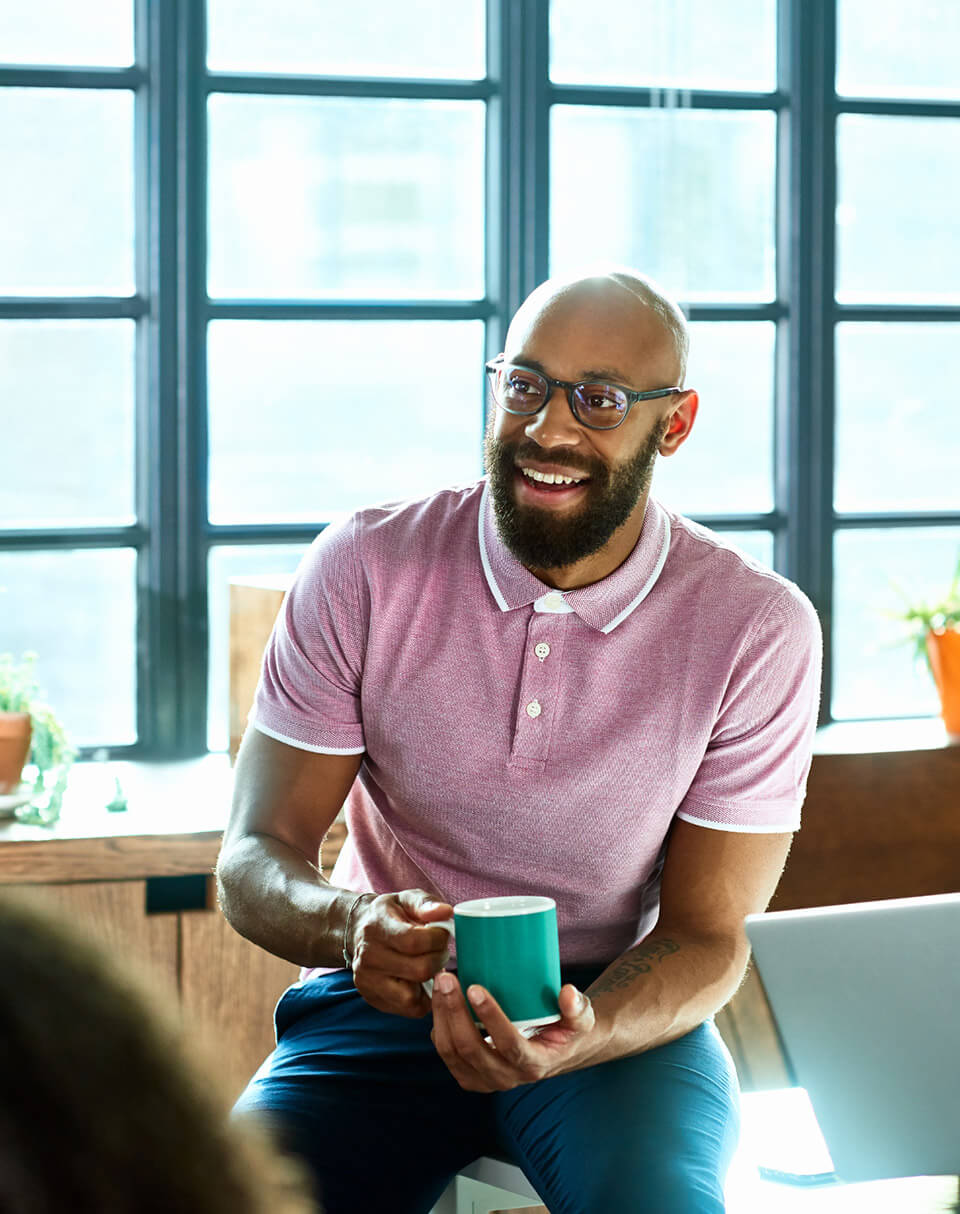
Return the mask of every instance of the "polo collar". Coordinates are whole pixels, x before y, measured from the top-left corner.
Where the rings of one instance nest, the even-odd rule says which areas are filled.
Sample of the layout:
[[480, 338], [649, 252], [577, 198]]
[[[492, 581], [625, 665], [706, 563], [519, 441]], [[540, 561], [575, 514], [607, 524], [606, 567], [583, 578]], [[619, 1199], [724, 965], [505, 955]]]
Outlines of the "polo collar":
[[478, 520], [479, 552], [486, 580], [496, 603], [503, 612], [532, 605], [536, 611], [555, 613], [573, 612], [590, 627], [603, 633], [610, 633], [640, 604], [654, 586], [665, 564], [670, 544], [671, 529], [668, 515], [653, 498], [649, 498], [639, 540], [625, 562], [608, 576], [593, 584], [566, 591], [555, 590], [540, 580], [516, 559], [501, 540], [496, 526], [488, 480], [484, 477], [484, 487], [480, 502]]

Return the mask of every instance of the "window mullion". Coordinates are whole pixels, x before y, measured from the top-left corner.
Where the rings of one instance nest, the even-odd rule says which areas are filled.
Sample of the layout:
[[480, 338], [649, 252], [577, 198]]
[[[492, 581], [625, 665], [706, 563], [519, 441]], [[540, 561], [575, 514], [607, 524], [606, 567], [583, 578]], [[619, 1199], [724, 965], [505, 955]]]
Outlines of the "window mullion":
[[178, 149], [181, 169], [178, 204], [179, 254], [177, 288], [180, 347], [177, 411], [180, 441], [178, 499], [180, 541], [177, 557], [178, 589], [178, 646], [182, 697], [179, 708], [179, 752], [188, 756], [207, 752], [208, 592], [206, 526], [208, 497], [206, 335], [208, 315], [207, 280], [207, 127], [206, 0], [180, 0], [177, 45], [179, 111], [178, 116]]
[[831, 661], [834, 423], [834, 223], [836, 188], [835, 139], [835, 0], [779, 0], [781, 88], [790, 94], [789, 112], [781, 119], [778, 194], [779, 294], [789, 302], [789, 319], [781, 322], [778, 336], [776, 501], [789, 522], [779, 542], [778, 565], [812, 598], [824, 629], [823, 719], [827, 719], [831, 687]]
[[178, 428], [176, 422], [176, 371], [179, 355], [176, 307], [178, 170], [176, 142], [176, 5], [153, 0], [136, 0], [135, 21], [138, 62], [147, 66], [147, 83], [138, 92], [136, 108], [137, 254], [137, 293], [147, 303], [147, 313], [139, 322], [136, 415], [137, 510], [148, 537], [138, 558], [138, 751], [162, 757], [176, 752], [178, 724], [176, 705], [181, 701], [180, 667], [176, 612], [177, 590], [176, 556], [179, 540], [177, 501]]

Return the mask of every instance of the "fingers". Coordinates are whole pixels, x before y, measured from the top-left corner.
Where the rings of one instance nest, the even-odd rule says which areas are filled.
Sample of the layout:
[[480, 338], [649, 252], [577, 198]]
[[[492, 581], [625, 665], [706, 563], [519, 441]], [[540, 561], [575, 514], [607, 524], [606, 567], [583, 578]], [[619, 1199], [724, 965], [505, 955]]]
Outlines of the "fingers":
[[[519, 1083], [515, 1067], [511, 1065], [506, 1055], [500, 1057], [496, 1048], [484, 1041], [481, 1032], [474, 1023], [458, 982], [449, 974], [436, 980], [433, 997], [434, 1028], [431, 1035], [437, 1051], [461, 1087], [468, 1091], [489, 1092], [508, 1089]], [[522, 1048], [523, 1040], [509, 1022], [504, 1021]], [[488, 997], [484, 1011], [489, 1014], [494, 1001]], [[505, 1036], [498, 1033], [509, 1051]], [[501, 1010], [497, 1009], [501, 1018], [505, 1019]]]
[[[411, 890], [377, 896], [363, 906], [355, 931], [352, 967], [355, 986], [365, 1000], [378, 1009], [410, 1017], [424, 1016], [430, 1009], [430, 1002], [420, 984], [438, 974], [449, 958], [450, 933], [430, 921], [451, 917], [452, 908], [431, 898], [425, 891]], [[426, 922], [421, 921], [422, 914], [429, 917]]]
[[400, 895], [382, 895], [366, 906], [363, 920], [357, 931], [354, 956], [364, 956], [367, 962], [394, 972], [401, 977], [423, 981], [432, 976], [445, 964], [449, 954], [450, 934], [442, 927], [409, 921], [405, 907], [399, 902]]
[[430, 1011], [430, 1002], [420, 983], [401, 980], [381, 972], [371, 971], [355, 971], [354, 984], [365, 1001], [378, 1010], [410, 1018], [421, 1018]]
[[467, 1001], [453, 975], [440, 975], [435, 982], [432, 1004], [434, 1027], [431, 1036], [440, 1056], [463, 1089], [482, 1092], [506, 1090], [569, 1069], [575, 1056], [581, 1056], [588, 1033], [595, 1027], [596, 1019], [590, 1000], [570, 984], [562, 988], [559, 999], [562, 1021], [548, 1026], [528, 1040], [512, 1023], [489, 992], [478, 986], [471, 986], [467, 992], [470, 1004], [482, 1023], [482, 1030], [473, 1023]]
[[438, 923], [452, 920], [454, 912], [452, 905], [438, 900], [435, 896], [422, 890], [415, 889], [401, 891], [394, 896], [396, 903], [412, 921], [423, 923]]
[[400, 950], [391, 936], [381, 937], [372, 932], [359, 940], [354, 956], [354, 973], [360, 968], [367, 970], [377, 970], [411, 982], [422, 982], [434, 977], [444, 966], [450, 955], [445, 949], [413, 953]]
[[558, 997], [558, 1008], [561, 1013], [561, 1021], [546, 1026], [537, 1032], [536, 1040], [544, 1044], [553, 1045], [563, 1045], [569, 1043], [576, 1034], [593, 1029], [596, 1023], [596, 1016], [592, 1003], [588, 997], [571, 984], [567, 984], [562, 987]]

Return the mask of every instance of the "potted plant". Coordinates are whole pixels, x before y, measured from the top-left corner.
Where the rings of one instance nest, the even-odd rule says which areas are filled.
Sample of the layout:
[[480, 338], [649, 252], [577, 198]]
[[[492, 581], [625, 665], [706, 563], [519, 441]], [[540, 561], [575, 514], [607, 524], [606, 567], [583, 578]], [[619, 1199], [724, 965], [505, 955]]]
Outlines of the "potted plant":
[[59, 719], [41, 694], [34, 673], [36, 654], [26, 654], [19, 663], [10, 653], [0, 655], [0, 797], [14, 795], [19, 791], [24, 765], [32, 764], [31, 780], [32, 786], [26, 798], [30, 806], [19, 815], [21, 820], [50, 824], [58, 817], [68, 774], [75, 752]]
[[931, 602], [920, 601], [908, 604], [897, 616], [910, 626], [918, 655], [926, 661], [938, 689], [946, 731], [952, 741], [960, 742], [960, 557], [951, 583], [944, 597]]

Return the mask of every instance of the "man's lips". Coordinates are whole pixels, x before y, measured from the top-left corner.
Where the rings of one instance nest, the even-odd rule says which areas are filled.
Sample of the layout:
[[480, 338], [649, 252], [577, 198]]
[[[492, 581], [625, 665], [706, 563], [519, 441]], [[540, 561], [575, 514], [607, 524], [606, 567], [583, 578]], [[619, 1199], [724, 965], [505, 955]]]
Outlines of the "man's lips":
[[570, 481], [582, 482], [590, 479], [589, 473], [581, 469], [571, 468], [562, 465], [545, 463], [527, 459], [516, 460], [516, 467], [520, 473], [525, 475], [525, 479], [539, 483], [552, 483]]
[[575, 484], [553, 483], [539, 481], [528, 476], [519, 467], [515, 469], [514, 478], [520, 499], [533, 503], [557, 502], [577, 497], [586, 492], [587, 477]]

